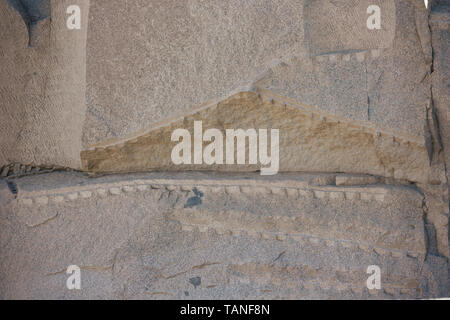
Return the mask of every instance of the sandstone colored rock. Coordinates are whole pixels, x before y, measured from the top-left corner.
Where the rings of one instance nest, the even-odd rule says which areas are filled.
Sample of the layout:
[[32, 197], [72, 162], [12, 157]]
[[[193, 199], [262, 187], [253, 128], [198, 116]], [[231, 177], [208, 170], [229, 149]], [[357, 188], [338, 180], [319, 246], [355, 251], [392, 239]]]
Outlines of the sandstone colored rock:
[[361, 175], [357, 176], [351, 175], [345, 176], [347, 175], [341, 175], [337, 177], [336, 178], [336, 185], [340, 186], [341, 185], [345, 185], [349, 186], [354, 185], [365, 185], [376, 184], [380, 182], [380, 178], [373, 176]]
[[[178, 142], [171, 142], [172, 132], [180, 127], [190, 130], [193, 137], [194, 120], [202, 121], [204, 130], [211, 128], [218, 128], [224, 132], [228, 128], [255, 129], [266, 128], [279, 129], [280, 172], [302, 171], [367, 173], [401, 179], [427, 182], [429, 162], [426, 150], [422, 142], [411, 137], [373, 127], [370, 123], [358, 123], [324, 113], [312, 107], [295, 104], [265, 95], [252, 92], [244, 92], [235, 95], [224, 101], [210, 106], [202, 107], [181, 118], [175, 119], [165, 124], [161, 124], [123, 140], [112, 140], [93, 146], [82, 152], [83, 170], [93, 173], [111, 173], [162, 170], [178, 171], [185, 170], [248, 171], [258, 171], [262, 165], [235, 165], [223, 164], [175, 165], [171, 158], [172, 149]], [[245, 145], [248, 154], [249, 144]]]
[[450, 141], [450, 92], [447, 85], [449, 77], [447, 70], [450, 64], [448, 53], [448, 40], [450, 36], [448, 31], [448, 27], [450, 22], [450, 6], [444, 2], [437, 2], [432, 8], [430, 19], [431, 28], [433, 32], [433, 39], [434, 65], [435, 70], [433, 74], [433, 101], [434, 105], [437, 110], [437, 116], [439, 121], [440, 135], [443, 145], [443, 155], [445, 159], [447, 170], [447, 184], [450, 179], [450, 174], [448, 169], [450, 164], [450, 153], [449, 149]]

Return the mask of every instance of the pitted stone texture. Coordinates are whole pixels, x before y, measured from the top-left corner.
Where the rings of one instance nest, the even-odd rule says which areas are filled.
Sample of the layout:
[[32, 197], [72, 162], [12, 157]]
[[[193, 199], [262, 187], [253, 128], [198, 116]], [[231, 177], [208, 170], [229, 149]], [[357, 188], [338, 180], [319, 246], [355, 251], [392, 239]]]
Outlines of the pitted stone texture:
[[[336, 1], [328, 0], [306, 0], [304, 6], [305, 36], [311, 55], [338, 54], [354, 53], [374, 49], [388, 48], [392, 46], [395, 35], [396, 25], [396, 6], [394, 0], [340, 0]], [[366, 26], [369, 15], [367, 12], [371, 6], [377, 6], [380, 10], [380, 29], [370, 29]], [[374, 13], [373, 8], [370, 12]]]
[[[32, 164], [39, 166], [55, 166], [80, 168], [80, 159], [82, 127], [85, 116], [85, 63], [87, 27], [89, 0], [51, 0], [51, 19], [40, 20], [33, 35], [35, 46], [30, 49], [27, 29], [21, 16], [5, 1], [0, 1], [0, 69], [0, 96], [2, 101], [0, 123], [0, 167], [11, 163]], [[68, 30], [66, 23], [66, 9], [71, 4], [80, 6], [82, 30]]]
[[[303, 0], [249, 0], [244, 2], [239, 0], [183, 1], [176, 0], [152, 1], [96, 0], [91, 2], [87, 54], [87, 98], [88, 110], [84, 133], [84, 145], [116, 137], [121, 137], [207, 102], [224, 99], [234, 92], [247, 88], [271, 67], [292, 56], [306, 54], [303, 32]], [[109, 28], [113, 20], [116, 26], [113, 34]]]
[[380, 183], [380, 181], [379, 177], [372, 176], [366, 175], [340, 175], [336, 177], [336, 185], [345, 185], [349, 186], [354, 185], [367, 185]]
[[[87, 98], [88, 110], [83, 139], [85, 147], [112, 138], [120, 138], [176, 115], [184, 114], [196, 106], [222, 100], [235, 93], [255, 86], [265, 88], [292, 99], [350, 119], [367, 120], [391, 129], [397, 129], [421, 138], [424, 133], [426, 103], [430, 96], [430, 47], [425, 38], [428, 28], [423, 0], [381, 0], [371, 1], [343, 0], [335, 1], [285, 0], [275, 3], [269, 0], [231, 1], [165, 1], [157, 4], [144, 1], [99, 0], [91, 3], [87, 55]], [[382, 30], [367, 30], [368, 5], [379, 5], [381, 9]], [[119, 26], [114, 33], [109, 33], [110, 20]]]
[[[414, 189], [381, 185], [361, 188], [367, 193], [381, 193], [385, 188], [389, 197], [384, 202], [336, 199], [317, 199], [287, 194], [267, 194], [262, 202], [258, 195], [227, 194], [226, 185], [254, 187], [264, 185], [270, 190], [277, 188], [321, 189], [339, 192], [336, 186], [307, 186], [308, 176], [268, 178], [255, 175], [243, 179], [222, 174], [215, 177], [195, 173], [172, 176], [164, 174], [117, 176], [89, 179], [77, 174], [51, 174], [46, 176], [43, 185], [36, 176], [17, 180], [22, 197], [38, 197], [108, 188], [112, 185], [121, 186], [119, 194], [101, 197], [93, 193], [91, 197], [31, 208], [23, 205], [3, 185], [0, 189], [1, 234], [0, 287], [4, 298], [53, 298], [194, 299], [322, 298], [386, 298], [438, 297], [443, 273], [426, 263], [424, 247], [424, 232], [421, 209], [413, 203], [423, 197]], [[383, 276], [383, 290], [374, 291], [366, 289], [367, 267], [374, 264], [379, 265]], [[65, 269], [74, 264], [81, 268], [82, 290], [67, 290]], [[21, 219], [32, 214], [44, 217], [55, 215], [53, 219], [46, 219], [37, 225], [29, 225]], [[332, 229], [327, 235], [318, 231], [331, 221], [344, 222], [341, 228]], [[124, 187], [144, 184], [153, 186], [143, 191], [124, 192]], [[190, 209], [183, 206], [192, 196], [199, 196], [203, 201]], [[201, 277], [201, 285], [194, 287], [188, 279]], [[221, 193], [212, 192], [212, 186], [223, 186]], [[354, 223], [346, 224], [345, 219], [351, 219]], [[438, 259], [442, 267], [446, 262]]]
[[[255, 84], [291, 98], [351, 119], [369, 120], [386, 127], [399, 129], [420, 138], [424, 122], [423, 101], [429, 98], [429, 42], [422, 0], [396, 0], [395, 18], [398, 22], [394, 45], [382, 50], [366, 43], [352, 43], [357, 37], [345, 36], [344, 49], [351, 51], [360, 46], [362, 51], [331, 55], [327, 61], [310, 61], [309, 53], [315, 36], [309, 45], [305, 39], [305, 24], [314, 23], [320, 28], [330, 23], [326, 14], [322, 16], [310, 11], [311, 1], [288, 0], [275, 4], [271, 1], [228, 2], [168, 1], [161, 3], [110, 1], [91, 2], [88, 31], [85, 24], [79, 32], [68, 30], [65, 25], [67, 1], [52, 1], [52, 19], [43, 21], [42, 43], [33, 51], [26, 49], [26, 32], [19, 15], [3, 1], [5, 26], [2, 38], [11, 45], [2, 46], [5, 66], [14, 77], [2, 79], [0, 89], [7, 98], [3, 134], [6, 142], [1, 146], [0, 165], [12, 162], [57, 165], [79, 168], [80, 135], [84, 114], [85, 61], [87, 55], [88, 113], [84, 127], [84, 144], [95, 143], [111, 137], [123, 137], [176, 114], [183, 114], [194, 106], [220, 100]], [[390, 8], [393, 2], [377, 0], [384, 12], [383, 20], [391, 25]], [[358, 9], [354, 16], [358, 25], [367, 18], [360, 0], [354, 7]], [[82, 7], [82, 20], [87, 24], [89, 1], [70, 2]], [[349, 19], [333, 31], [342, 31], [356, 23]], [[114, 33], [108, 33], [110, 20], [118, 25]], [[336, 8], [348, 5], [340, 0]], [[16, 59], [27, 61], [19, 66]], [[85, 46], [87, 32], [87, 52]]]
[[[314, 28], [323, 38], [314, 39], [314, 33], [309, 36], [314, 49], [320, 56], [307, 57], [299, 55], [272, 68], [253, 86], [267, 89], [301, 103], [307, 104], [347, 118], [370, 121], [383, 127], [399, 130], [420, 137], [424, 135], [424, 126], [426, 122], [426, 107], [431, 95], [431, 52], [426, 8], [422, 0], [395, 1], [395, 8], [393, 12], [389, 11], [381, 4], [382, 12], [382, 31], [368, 31], [364, 24], [369, 16], [362, 7], [367, 1], [309, 1], [314, 8], [307, 11], [313, 18]], [[337, 23], [342, 18], [337, 13], [347, 6], [360, 9], [349, 9], [347, 14], [342, 17], [347, 22]], [[396, 20], [395, 30], [381, 40], [379, 32], [387, 32], [392, 26]], [[381, 47], [389, 45], [372, 54], [375, 43], [379, 43]], [[388, 7], [393, 6], [394, 1], [381, 1]], [[358, 26], [362, 31], [349, 32]], [[366, 32], [374, 36], [362, 36]], [[376, 5], [379, 1], [368, 1]], [[330, 15], [337, 18], [330, 21]], [[311, 23], [305, 17], [305, 24]], [[394, 11], [396, 16], [390, 16]], [[395, 38], [390, 37], [395, 33]], [[340, 38], [344, 39], [337, 43]]]
[[51, 12], [51, 0], [8, 0], [8, 2], [22, 17], [26, 26], [27, 26], [29, 35], [29, 45], [34, 46], [39, 38], [39, 33], [42, 31], [38, 28], [44, 24], [39, 23], [42, 20], [49, 19]]
[[[271, 1], [236, 1], [202, 2], [194, 0], [183, 2], [169, 1], [159, 4], [137, 1], [130, 3], [103, 0], [92, 3], [89, 25], [87, 91], [88, 112], [83, 139], [86, 146], [112, 138], [120, 138], [176, 115], [183, 115], [196, 106], [222, 100], [237, 92], [253, 87], [265, 88], [292, 99], [350, 119], [371, 121], [382, 127], [399, 130], [416, 137], [423, 137], [427, 103], [430, 97], [430, 47], [426, 11], [423, 0], [382, 0], [370, 1], [342, 0], [336, 1], [284, 0], [275, 4]], [[368, 5], [379, 5], [381, 9], [382, 30], [367, 30]], [[107, 26], [112, 18], [120, 26], [112, 36], [108, 36]], [[133, 48], [124, 52], [123, 47]]]
[[[441, 191], [442, 199], [437, 200], [442, 204], [442, 201], [447, 204], [444, 211], [440, 208], [432, 212], [430, 219], [434, 223], [438, 222], [443, 223], [436, 225], [437, 245], [441, 254], [448, 257], [450, 254], [448, 247], [446, 253], [444, 251], [448, 245], [448, 236], [446, 239], [444, 234], [449, 233], [450, 191], [450, 93], [449, 83], [450, 67], [449, 47], [450, 37], [450, 4], [444, 0], [436, 0], [431, 2], [430, 21], [430, 25], [432, 33], [433, 61], [434, 72], [432, 77], [433, 89], [433, 102], [439, 123], [440, 134], [444, 150], [442, 156], [445, 158], [447, 182], [446, 189]], [[448, 293], [450, 293], [450, 267], [448, 270]], [[446, 222], [447, 228], [444, 227]]]

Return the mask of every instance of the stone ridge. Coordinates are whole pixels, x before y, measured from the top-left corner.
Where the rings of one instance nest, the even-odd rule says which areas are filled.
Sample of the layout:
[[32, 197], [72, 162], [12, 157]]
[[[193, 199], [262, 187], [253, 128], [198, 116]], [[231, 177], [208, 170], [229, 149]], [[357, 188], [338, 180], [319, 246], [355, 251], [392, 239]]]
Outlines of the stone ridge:
[[253, 184], [246, 180], [184, 180], [154, 179], [152, 180], [138, 180], [127, 182], [121, 182], [102, 184], [95, 184], [82, 187], [68, 187], [51, 190], [41, 191], [21, 191], [20, 195], [17, 197], [18, 201], [26, 205], [39, 204], [47, 204], [52, 201], [59, 202], [74, 200], [81, 198], [89, 198], [95, 195], [99, 196], [114, 195], [138, 191], [144, 191], [152, 189], [166, 189], [169, 191], [182, 190], [194, 187], [204, 191], [222, 192], [226, 194], [236, 194], [240, 193], [247, 194], [278, 194], [296, 197], [300, 195], [313, 195], [316, 199], [357, 200], [373, 200], [384, 202], [386, 196], [391, 188], [378, 186], [364, 187], [344, 187], [322, 186], [310, 186], [305, 182], [287, 181], [277, 182], [265, 181], [263, 187], [257, 180]]
[[[284, 267], [272, 264], [254, 263], [249, 263], [245, 264], [233, 265], [228, 266], [238, 275], [253, 279], [257, 284], [268, 286], [281, 282], [281, 280], [287, 278], [292, 281], [285, 284], [284, 285], [296, 293], [298, 297], [307, 297], [311, 299], [323, 299], [329, 297], [336, 297], [339, 299], [359, 298], [360, 299], [390, 299], [394, 298], [407, 299], [416, 298], [420, 297], [420, 291], [417, 278], [413, 277], [398, 277], [385, 282], [382, 290], [368, 290], [364, 283], [364, 279], [352, 270], [337, 270], [329, 267], [317, 268], [301, 264], [292, 266]], [[321, 247], [316, 247], [316, 251], [320, 251]], [[297, 278], [303, 278], [299, 284]], [[276, 297], [282, 299], [284, 297]]]
[[174, 165], [171, 161], [171, 149], [176, 143], [170, 141], [171, 133], [178, 128], [192, 129], [194, 120], [202, 120], [204, 128], [236, 128], [278, 128], [280, 132], [280, 172], [299, 171], [365, 173], [405, 180], [427, 182], [429, 174], [429, 161], [423, 138], [379, 129], [368, 123], [347, 120], [318, 110], [314, 107], [303, 105], [275, 95], [258, 87], [256, 92], [242, 92], [216, 104], [205, 106], [183, 117], [158, 125], [154, 129], [140, 135], [121, 140], [113, 140], [92, 146], [81, 152], [82, 170], [91, 173], [119, 173], [160, 170], [167, 171], [195, 170], [236, 171], [256, 171], [260, 169], [260, 165]]
[[[393, 139], [397, 139], [401, 142], [406, 143], [413, 143], [421, 146], [425, 146], [425, 139], [421, 136], [414, 135], [398, 130], [381, 127], [374, 122], [354, 119], [349, 119], [321, 109], [295, 101], [295, 100], [283, 96], [263, 87], [257, 85], [253, 87], [254, 92], [258, 94], [263, 99], [276, 103], [281, 103], [287, 106], [291, 106], [303, 111], [312, 113], [312, 117], [322, 117], [322, 120], [328, 121], [332, 123], [335, 122], [345, 123], [351, 126], [356, 126], [360, 127], [362, 131], [366, 131], [371, 133], [376, 136], [382, 134], [388, 136], [392, 136]], [[330, 55], [327, 55], [331, 60]]]
[[[368, 121], [349, 119], [306, 104], [301, 103], [280, 95], [263, 87], [256, 85], [251, 88], [251, 90], [238, 92], [233, 94], [227, 99], [238, 98], [242, 95], [246, 95], [257, 94], [259, 99], [270, 102], [272, 104], [281, 104], [285, 107], [292, 107], [306, 113], [312, 117], [317, 117], [324, 121], [348, 123], [349, 125], [358, 126], [364, 131], [366, 130], [377, 136], [383, 134], [407, 143], [414, 143], [420, 146], [425, 146], [425, 140], [423, 136], [415, 136], [405, 132], [377, 126], [375, 123]], [[134, 140], [149, 134], [156, 130], [169, 125], [177, 121], [184, 120], [185, 117], [192, 116], [207, 109], [217, 106], [222, 101], [215, 101], [213, 102], [207, 102], [199, 106], [184, 114], [179, 114], [153, 125], [121, 138], [108, 139], [98, 143], [88, 145], [84, 151], [110, 147], [119, 146], [130, 141]], [[315, 57], [320, 60], [327, 58], [333, 55], [326, 55], [322, 56]]]
[[312, 59], [319, 62], [327, 61], [331, 63], [335, 63], [339, 61], [349, 61], [354, 60], [358, 62], [363, 62], [369, 59], [375, 59], [380, 57], [383, 53], [384, 49], [373, 49], [369, 50], [361, 50], [342, 52], [337, 52], [325, 53], [318, 55], [313, 56]]
[[[40, 297], [42, 288], [64, 288], [54, 284], [61, 282], [67, 263], [81, 266], [85, 283], [81, 294], [91, 297], [101, 290], [100, 296], [118, 296], [125, 284], [130, 290], [125, 297], [164, 298], [183, 298], [185, 279], [201, 275], [203, 286], [195, 291], [196, 297], [254, 297], [246, 294], [245, 287], [250, 285], [255, 297], [314, 298], [365, 298], [369, 299], [416, 298], [433, 296], [426, 284], [428, 275], [423, 273], [426, 254], [422, 205], [424, 196], [419, 190], [405, 186], [384, 184], [341, 186], [316, 184], [338, 175], [324, 175], [322, 180], [293, 175], [263, 178], [198, 175], [149, 174], [148, 178], [141, 176], [109, 176], [93, 179], [82, 177], [71, 179], [72, 173], [55, 173], [17, 180], [19, 192], [7, 205], [11, 222], [5, 226], [2, 236], [12, 245], [4, 251], [8, 263], [0, 264], [3, 274], [14, 275], [18, 263], [33, 267], [32, 275], [23, 282], [10, 283], [7, 288], [31, 287], [32, 291], [9, 290], [6, 295]], [[383, 290], [366, 289], [367, 265], [377, 264], [383, 271]], [[131, 247], [149, 251], [138, 258], [144, 266], [136, 268]], [[79, 244], [69, 251], [64, 243], [68, 239], [79, 239]], [[141, 286], [140, 274], [151, 278], [151, 284]], [[0, 196], [4, 196], [7, 189], [0, 186]], [[51, 251], [45, 245], [52, 238]], [[140, 279], [135, 284], [130, 279]], [[59, 294], [58, 289], [49, 292]], [[28, 268], [21, 267], [20, 273]]]
[[[258, 182], [245, 179], [217, 180], [138, 179], [140, 180], [93, 184], [85, 186], [68, 187], [42, 191], [21, 191], [17, 197], [18, 205], [32, 208], [40, 208], [38, 212], [45, 212], [44, 206], [56, 205], [66, 202], [79, 202], [85, 199], [130, 195], [136, 193], [159, 193], [158, 202], [165, 198], [162, 194], [177, 195], [172, 207], [176, 209], [173, 219], [180, 221], [185, 231], [197, 227], [204, 231], [212, 228], [218, 232], [235, 234], [246, 233], [257, 237], [281, 240], [286, 238], [302, 241], [310, 239], [321, 241], [332, 240], [323, 238], [325, 234], [329, 237], [338, 236], [344, 239], [334, 239], [352, 247], [356, 241], [348, 240], [352, 235], [342, 231], [326, 228], [326, 233], [318, 227], [322, 222], [313, 220], [302, 212], [310, 201], [326, 207], [334, 203], [350, 207], [345, 210], [353, 210], [355, 203], [378, 209], [373, 212], [373, 217], [382, 215], [388, 206], [394, 207], [398, 197], [406, 197], [406, 202], [412, 206], [411, 211], [422, 212], [423, 196], [418, 192], [409, 188], [381, 185], [353, 187], [319, 186], [310, 186], [307, 182], [291, 180]], [[291, 210], [299, 211], [297, 200], [302, 204], [302, 209], [294, 215], [285, 217], [273, 215], [269, 220], [260, 216], [258, 221], [251, 220], [253, 215], [241, 210], [230, 210], [225, 216], [213, 213], [223, 208], [219, 203], [225, 198], [232, 198], [239, 203], [235, 208], [248, 207], [242, 203], [250, 201], [255, 207], [256, 199], [267, 199], [293, 201]], [[407, 237], [408, 241], [395, 244], [395, 240], [391, 249], [385, 248], [389, 242], [380, 239], [378, 245], [370, 245], [362, 240], [357, 243], [380, 253], [390, 253], [394, 256], [410, 254], [416, 257], [425, 254], [425, 245], [420, 243], [422, 237], [415, 232], [424, 229], [419, 225], [412, 231], [404, 230], [400, 237]], [[54, 217], [40, 214], [25, 217], [28, 225], [38, 225]], [[215, 198], [210, 207], [204, 209], [200, 205], [202, 196]], [[402, 215], [402, 219], [411, 225], [422, 224], [421, 219]], [[404, 229], [405, 223], [401, 223], [395, 230], [390, 230], [391, 236]], [[199, 201], [189, 205], [187, 194]], [[359, 237], [371, 231], [355, 232], [355, 236]], [[284, 204], [283, 212], [290, 210], [291, 204]], [[337, 224], [336, 215], [333, 221]], [[272, 225], [275, 229], [266, 228]], [[345, 220], [345, 216], [338, 215]], [[258, 209], [246, 209], [251, 211]], [[315, 231], [316, 235], [310, 233]]]

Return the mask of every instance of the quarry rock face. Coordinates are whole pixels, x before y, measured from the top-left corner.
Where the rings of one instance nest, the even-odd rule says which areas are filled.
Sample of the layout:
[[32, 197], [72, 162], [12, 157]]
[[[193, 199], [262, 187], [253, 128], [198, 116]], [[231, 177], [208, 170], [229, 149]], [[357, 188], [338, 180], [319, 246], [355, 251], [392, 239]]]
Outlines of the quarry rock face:
[[[68, 167], [76, 168], [80, 166], [79, 153], [82, 146], [81, 142], [82, 128], [86, 113], [85, 92], [85, 69], [88, 5], [89, 1], [70, 1], [70, 3], [77, 3], [82, 9], [84, 28], [73, 32], [66, 27], [66, 11], [69, 1], [55, 1], [51, 1], [51, 17], [39, 19], [30, 27], [33, 31], [28, 35], [27, 26], [19, 11], [7, 1], [0, 3], [1, 38], [0, 55], [2, 68], [0, 86], [2, 101], [0, 165], [14, 163]], [[11, 1], [15, 3], [22, 3], [23, 10], [31, 15], [34, 8], [31, 1]]]
[[[448, 84], [450, 9], [446, 1], [431, 1], [427, 9], [421, 0], [382, 0], [184, 1], [54, 0], [34, 2], [13, 0], [0, 2], [0, 176], [0, 297], [6, 299], [413, 299], [449, 297], [449, 215], [450, 117]], [[81, 274], [81, 289], [72, 291], [67, 284], [69, 266], [76, 266]], [[381, 270], [381, 287], [370, 287], [367, 281], [373, 265]]]
[[[270, 90], [282, 96], [350, 119], [371, 121], [385, 128], [397, 129], [413, 136], [422, 137], [426, 116], [425, 107], [430, 97], [430, 82], [431, 50], [426, 10], [421, 1], [327, 1], [246, 1], [244, 5], [239, 1], [167, 1], [163, 4], [139, 2], [132, 6], [118, 0], [108, 1], [97, 1], [90, 6], [89, 29], [87, 45], [87, 118], [83, 135], [85, 145], [98, 143], [106, 139], [128, 135], [173, 116], [185, 113], [198, 106], [226, 99], [235, 93], [257, 87]], [[368, 20], [367, 7], [377, 3], [383, 12], [383, 29], [369, 30], [366, 25]], [[110, 33], [110, 24], [113, 19], [120, 28], [115, 28], [114, 34]]]
[[[281, 151], [278, 170], [282, 172], [302, 171], [366, 173], [400, 179], [427, 182], [429, 175], [429, 161], [426, 148], [423, 142], [387, 131], [382, 133], [368, 123], [361, 123], [334, 116], [306, 106], [292, 104], [287, 101], [272, 99], [269, 95], [246, 92], [234, 95], [228, 99], [186, 115], [167, 124], [155, 125], [156, 129], [150, 128], [148, 132], [119, 141], [112, 140], [96, 145], [82, 152], [83, 169], [89, 172], [100, 173], [110, 173], [152, 170], [177, 170], [255, 171], [260, 169], [257, 164], [240, 166], [228, 164], [222, 165], [224, 155], [214, 163], [197, 165], [191, 160], [189, 165], [173, 164], [171, 155], [173, 147], [178, 143], [172, 141], [171, 133], [178, 128], [191, 129], [191, 138], [194, 134], [195, 121], [201, 122], [202, 128], [221, 128], [225, 133], [227, 128], [280, 128], [278, 144]], [[222, 141], [220, 148], [225, 150], [226, 157], [228, 148]], [[207, 145], [202, 138], [201, 143]]]

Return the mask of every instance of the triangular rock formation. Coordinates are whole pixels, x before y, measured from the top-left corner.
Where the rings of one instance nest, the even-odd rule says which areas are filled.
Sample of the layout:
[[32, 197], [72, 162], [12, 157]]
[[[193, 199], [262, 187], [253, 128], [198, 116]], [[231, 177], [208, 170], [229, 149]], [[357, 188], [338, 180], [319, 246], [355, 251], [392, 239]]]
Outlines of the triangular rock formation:
[[[429, 173], [429, 162], [426, 149], [422, 139], [405, 134], [381, 129], [367, 122], [351, 121], [328, 114], [313, 107], [302, 105], [281, 97], [276, 97], [269, 92], [240, 92], [221, 102], [203, 106], [189, 114], [165, 123], [156, 125], [148, 130], [122, 140], [111, 140], [92, 146], [81, 153], [83, 170], [94, 174], [164, 170], [170, 171], [193, 170], [209, 170], [233, 172], [240, 171], [259, 171], [262, 165], [248, 163], [248, 142], [246, 146], [247, 164], [236, 165], [226, 164], [189, 164], [175, 165], [171, 159], [172, 148], [179, 143], [171, 141], [172, 132], [178, 128], [187, 129], [193, 137], [194, 121], [202, 121], [203, 130], [217, 128], [225, 135], [226, 129], [279, 129], [279, 172], [305, 171], [310, 172], [335, 172], [364, 173], [412, 181], [427, 182]], [[203, 147], [210, 143], [204, 142]]]

